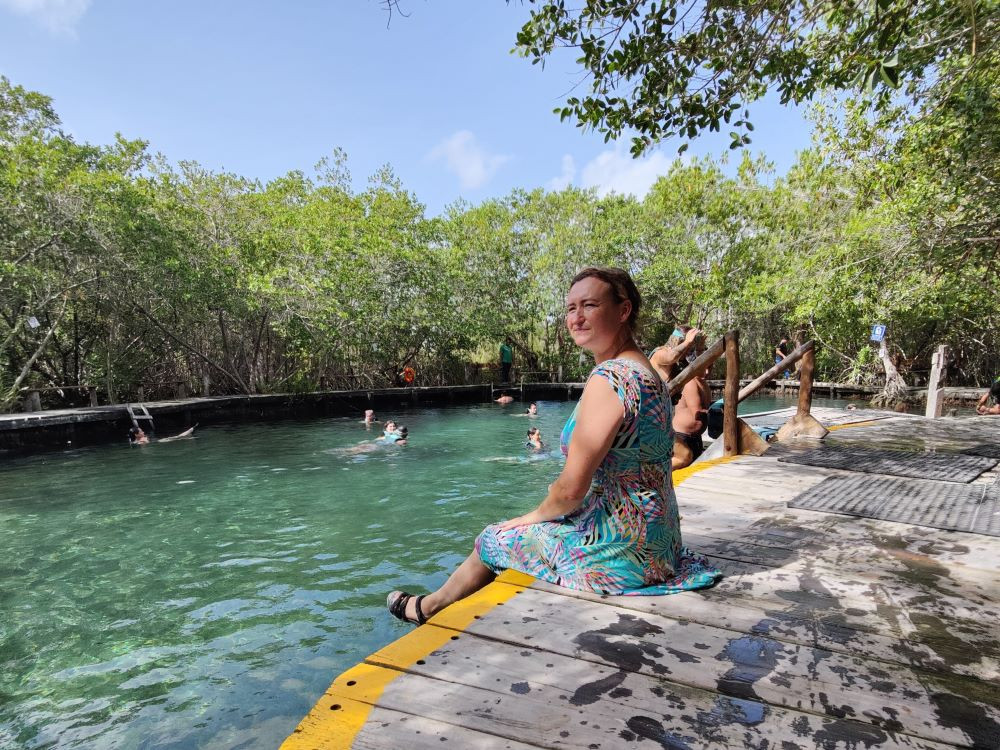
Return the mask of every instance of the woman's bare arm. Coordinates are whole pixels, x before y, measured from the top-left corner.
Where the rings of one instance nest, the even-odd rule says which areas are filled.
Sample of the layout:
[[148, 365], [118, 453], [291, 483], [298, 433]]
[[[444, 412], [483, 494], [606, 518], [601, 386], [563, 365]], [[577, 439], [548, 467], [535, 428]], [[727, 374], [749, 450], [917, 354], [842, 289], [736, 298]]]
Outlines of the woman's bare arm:
[[577, 421], [569, 446], [566, 463], [558, 478], [551, 484], [545, 498], [537, 508], [529, 513], [501, 524], [501, 529], [553, 520], [577, 510], [590, 487], [594, 473], [606, 455], [624, 419], [624, 406], [608, 381], [600, 376], [592, 376], [585, 387], [577, 415]]

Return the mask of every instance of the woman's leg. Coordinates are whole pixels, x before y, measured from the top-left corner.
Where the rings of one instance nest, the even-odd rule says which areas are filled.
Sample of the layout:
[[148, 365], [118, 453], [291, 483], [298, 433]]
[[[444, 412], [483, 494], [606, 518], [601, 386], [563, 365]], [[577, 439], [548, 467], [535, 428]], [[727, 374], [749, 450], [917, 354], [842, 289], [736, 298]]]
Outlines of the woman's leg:
[[[496, 577], [495, 573], [484, 565], [476, 552], [472, 552], [438, 590], [425, 596], [421, 602], [421, 611], [428, 618], [447, 606], [474, 593], [493, 581]], [[405, 611], [407, 617], [416, 619], [416, 596], [407, 603]]]

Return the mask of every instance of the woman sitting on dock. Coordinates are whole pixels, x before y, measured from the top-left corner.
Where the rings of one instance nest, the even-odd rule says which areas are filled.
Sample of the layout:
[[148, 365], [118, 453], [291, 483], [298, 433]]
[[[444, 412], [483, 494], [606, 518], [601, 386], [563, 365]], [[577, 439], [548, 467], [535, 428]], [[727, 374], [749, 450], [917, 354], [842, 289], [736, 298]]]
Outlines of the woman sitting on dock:
[[722, 575], [682, 547], [678, 510], [669, 472], [673, 440], [671, 400], [664, 384], [633, 339], [641, 300], [632, 278], [620, 269], [586, 268], [573, 279], [566, 301], [566, 325], [575, 343], [593, 353], [596, 362], [578, 404], [563, 430], [561, 444], [567, 463], [539, 506], [528, 514], [486, 528], [476, 540], [474, 551], [437, 591], [421, 597], [396, 590], [388, 595], [387, 606], [395, 617], [418, 624], [445, 607], [483, 588], [502, 570], [513, 569], [565, 587], [604, 594], [664, 594], [710, 586]]

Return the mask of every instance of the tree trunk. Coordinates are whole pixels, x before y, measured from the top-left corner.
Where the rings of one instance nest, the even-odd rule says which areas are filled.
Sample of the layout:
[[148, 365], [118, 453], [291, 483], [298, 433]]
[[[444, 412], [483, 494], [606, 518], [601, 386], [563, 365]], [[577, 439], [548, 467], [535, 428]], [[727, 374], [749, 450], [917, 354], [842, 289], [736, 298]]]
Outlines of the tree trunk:
[[64, 297], [63, 306], [59, 313], [51, 324], [43, 339], [36, 348], [34, 352], [24, 365], [8, 391], [3, 397], [3, 406], [13, 402], [17, 397], [18, 390], [24, 380], [31, 371], [36, 361], [48, 345], [57, 327], [61, 321], [66, 311], [67, 302]]
[[881, 346], [879, 353], [885, 371], [886, 381], [882, 392], [876, 395], [872, 400], [872, 404], [884, 408], [890, 408], [905, 403], [908, 393], [907, 385], [889, 356], [887, 346]]

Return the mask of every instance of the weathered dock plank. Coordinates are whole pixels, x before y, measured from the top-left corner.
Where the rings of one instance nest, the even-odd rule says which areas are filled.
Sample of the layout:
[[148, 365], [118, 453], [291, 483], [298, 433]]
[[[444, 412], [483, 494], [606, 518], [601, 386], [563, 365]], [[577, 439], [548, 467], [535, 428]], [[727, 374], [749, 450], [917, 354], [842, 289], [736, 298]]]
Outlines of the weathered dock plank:
[[[966, 740], [961, 730], [941, 725], [934, 695], [946, 691], [939, 673], [917, 674], [907, 667], [883, 662], [874, 665], [871, 660], [780, 641], [763, 634], [740, 634], [717, 627], [653, 614], [624, 612], [614, 603], [580, 601], [568, 608], [562, 596], [528, 588], [519, 595], [465, 628], [467, 633], [637, 672], [741, 699], [760, 701], [822, 715], [844, 717], [928, 739], [959, 744]], [[951, 676], [946, 681], [948, 693], [968, 704], [968, 710], [982, 713], [1000, 722], [1000, 708], [978, 700], [978, 682]], [[450, 626], [446, 612], [433, 619], [440, 626]]]
[[[886, 731], [859, 722], [773, 706], [750, 697], [734, 697], [696, 688], [674, 679], [665, 664], [671, 656], [656, 646], [640, 651], [604, 633], [584, 634], [595, 651], [580, 658], [546, 648], [549, 642], [528, 645], [465, 635], [427, 656], [421, 664], [410, 666], [395, 658], [391, 646], [372, 655], [368, 661], [407, 671], [405, 678], [395, 680], [379, 700], [387, 704], [415, 705], [420, 695], [447, 689], [450, 700], [431, 709], [450, 721], [492, 732], [512, 732], [526, 741], [552, 747], [628, 747], [636, 740], [658, 740], [667, 747], [697, 746], [707, 739], [717, 748], [778, 747], [808, 735], [839, 741], [861, 738], [889, 738]], [[882, 745], [886, 747], [942, 747], [937, 743], [908, 738]], [[476, 624], [486, 629], [491, 615]], [[448, 684], [444, 689], [430, 679]]]

